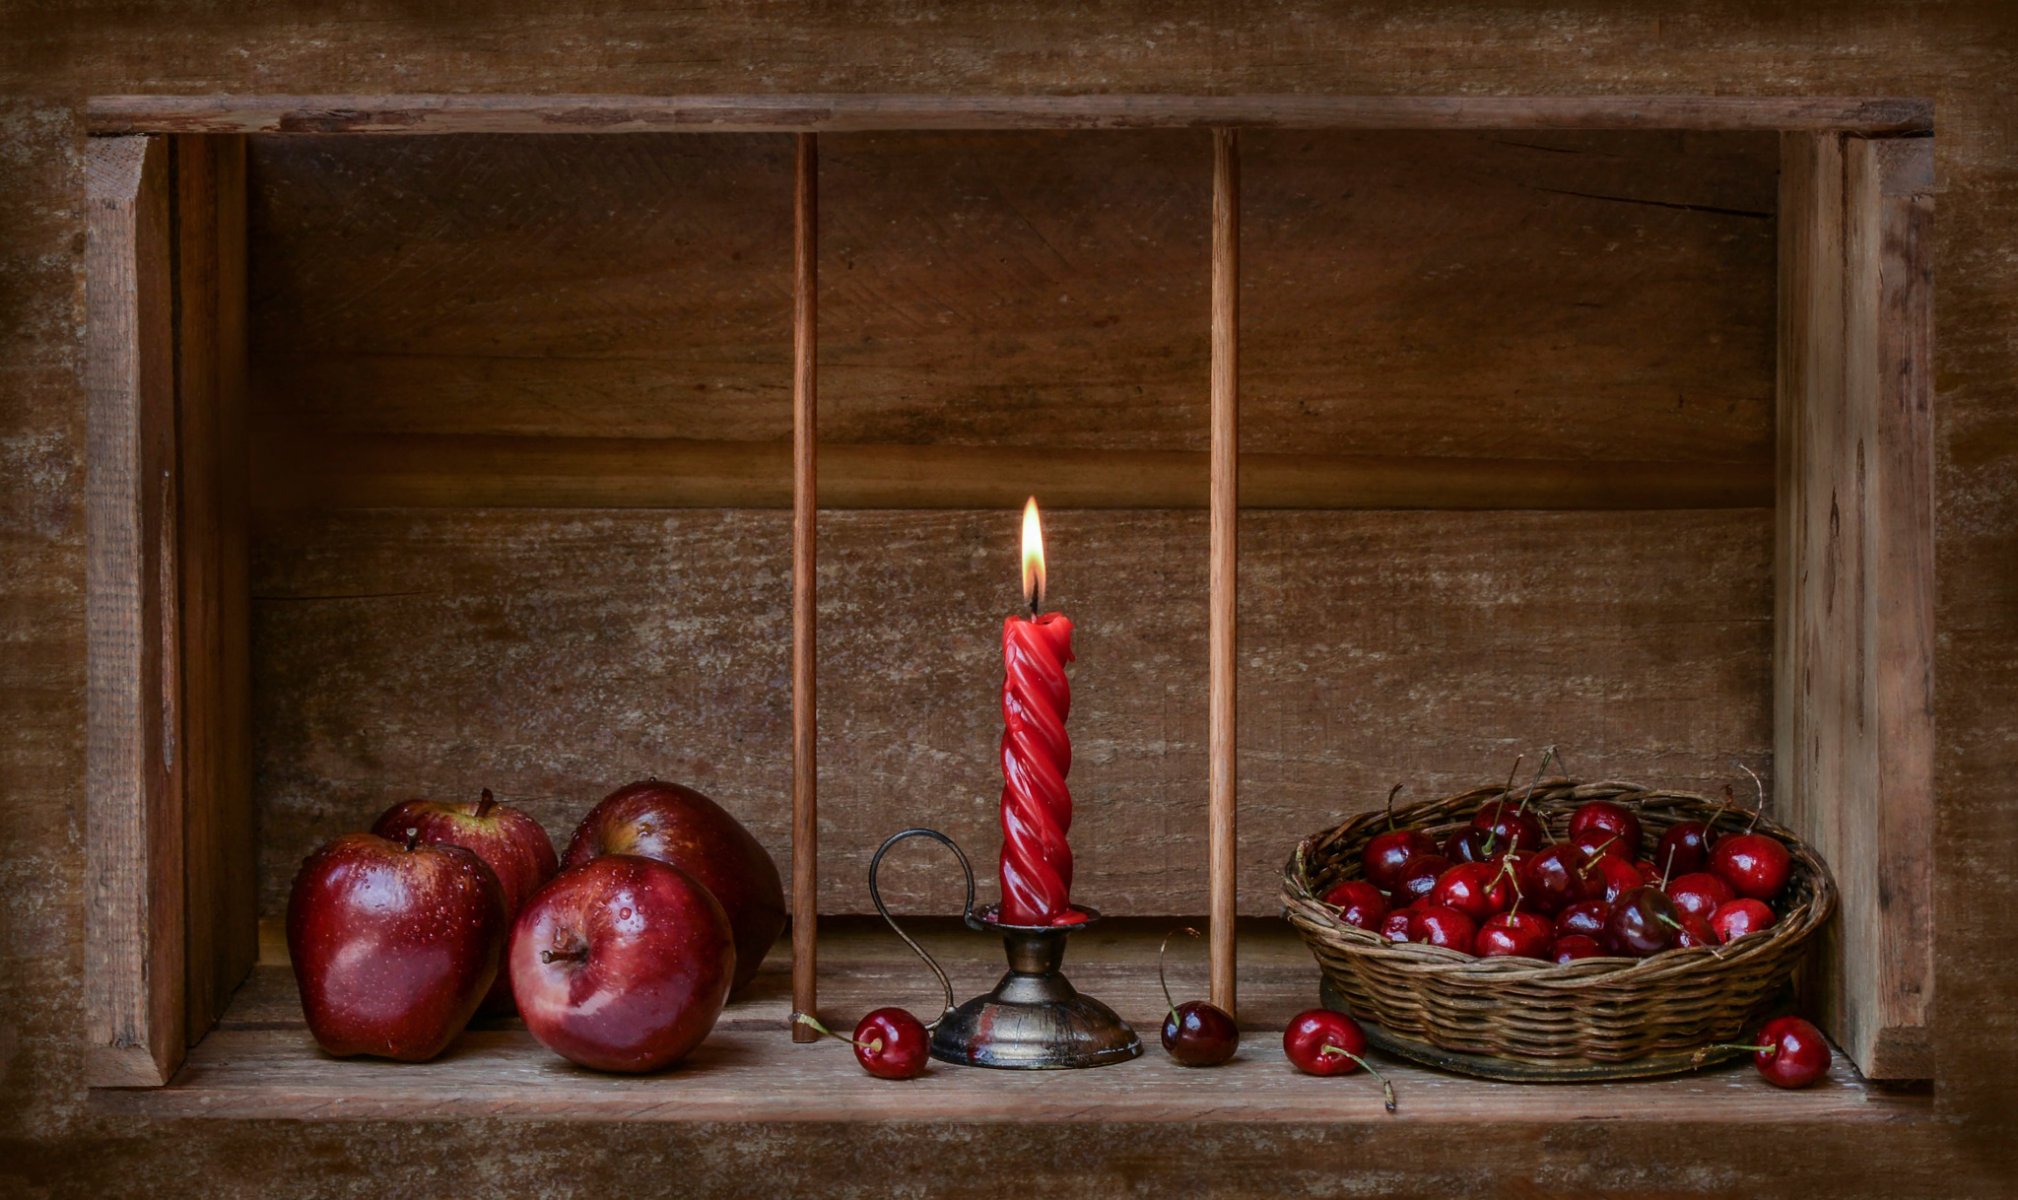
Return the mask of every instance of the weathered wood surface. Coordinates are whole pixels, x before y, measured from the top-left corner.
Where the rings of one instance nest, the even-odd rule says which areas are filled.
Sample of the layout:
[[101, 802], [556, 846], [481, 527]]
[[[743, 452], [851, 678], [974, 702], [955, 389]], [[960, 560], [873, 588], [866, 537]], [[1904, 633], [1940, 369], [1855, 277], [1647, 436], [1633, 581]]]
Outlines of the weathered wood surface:
[[1931, 329], [1931, 146], [1915, 140], [1893, 147], [1864, 139], [1789, 135], [1783, 181], [1782, 356], [1776, 679], [1778, 785], [1789, 820], [1829, 861], [1844, 895], [1841, 911], [1809, 989], [1826, 1026], [1868, 1073], [1883, 1078], [1928, 1077], [1934, 1068], [1931, 1038], [1934, 840], [1932, 381], [1928, 373]]
[[1906, 98], [1641, 96], [1631, 97], [1498, 97], [1095, 95], [815, 95], [665, 97], [588, 95], [494, 96], [382, 95], [302, 96], [100, 96], [86, 101], [86, 117], [96, 133], [172, 132], [245, 133], [647, 132], [776, 130], [818, 132], [926, 129], [1123, 129], [1232, 126], [1291, 128], [1456, 129], [1836, 129], [1895, 133], [1927, 129], [1933, 116], [1926, 101]]
[[[1772, 452], [1774, 139], [1750, 134], [1253, 133], [1243, 136], [1243, 446], [1250, 454], [1679, 464], [1667, 473], [1768, 470]], [[790, 442], [790, 138], [726, 136], [635, 138], [252, 139], [256, 421], [273, 434], [431, 434]], [[1198, 452], [1207, 450], [1209, 136], [1166, 131], [1093, 136], [1049, 134], [827, 136], [822, 143], [821, 435], [826, 444]], [[769, 502], [783, 503], [787, 463], [777, 448], [764, 453]]]
[[135, 137], [95, 142], [85, 160], [90, 481], [86, 497], [91, 549], [87, 564], [88, 744], [84, 833], [89, 850], [89, 880], [84, 906], [89, 1081], [104, 1085], [160, 1084], [178, 1067], [185, 1047], [184, 838], [181, 647], [173, 256], [170, 194], [175, 184], [166, 139]]
[[187, 1028], [192, 1044], [213, 1025], [255, 959], [257, 890], [255, 814], [251, 792], [247, 454], [245, 422], [245, 186], [243, 138], [183, 137], [174, 145], [178, 396], [182, 685], [180, 742], [184, 766]]
[[[958, 1119], [983, 1124], [1061, 1121], [1309, 1123], [1386, 1127], [1392, 1122], [1486, 1124], [1693, 1118], [1711, 1124], [1793, 1126], [1826, 1121], [1882, 1126], [1928, 1120], [1932, 1109], [1925, 1096], [1891, 1095], [1862, 1084], [1839, 1060], [1828, 1081], [1800, 1093], [1778, 1092], [1743, 1064], [1659, 1081], [1546, 1090], [1462, 1078], [1383, 1059], [1378, 1066], [1395, 1084], [1399, 1108], [1391, 1119], [1370, 1076], [1325, 1080], [1299, 1075], [1282, 1057], [1276, 1031], [1315, 996], [1316, 969], [1294, 933], [1273, 920], [1242, 930], [1244, 1046], [1232, 1063], [1208, 1071], [1178, 1067], [1155, 1046], [1140, 1060], [1083, 1073], [996, 1072], [934, 1064], [921, 1079], [897, 1087], [866, 1075], [839, 1044], [795, 1045], [783, 1033], [789, 1010], [789, 958], [782, 943], [745, 997], [732, 1004], [707, 1042], [677, 1069], [651, 1078], [623, 1078], [575, 1069], [540, 1046], [514, 1020], [470, 1031], [443, 1058], [421, 1066], [322, 1057], [302, 1026], [289, 971], [266, 965], [221, 1029], [193, 1051], [188, 1065], [169, 1088], [97, 1094], [96, 1102], [115, 1111], [147, 1115], [329, 1120], [571, 1117], [631, 1121], [845, 1122]], [[901, 1000], [926, 1013], [937, 1002], [931, 980], [885, 928], [855, 923], [823, 937], [825, 1010], [845, 1028], [865, 1009]], [[1133, 925], [1077, 936], [1066, 967], [1077, 988], [1100, 997], [1152, 1040], [1164, 1008], [1153, 970], [1161, 928]], [[941, 926], [923, 940], [944, 961], [962, 997], [988, 988], [1002, 968], [997, 938]], [[1189, 993], [1204, 972], [1187, 963], [1173, 971]]]
[[[472, 795], [482, 786], [529, 807], [559, 839], [605, 791], [649, 772], [698, 785], [743, 817], [784, 866], [790, 797], [790, 526], [787, 512], [377, 512], [296, 515], [261, 532], [255, 554], [255, 680], [264, 912], [277, 912], [297, 862], [320, 841], [411, 795]], [[1420, 797], [1501, 777], [1516, 753], [1560, 742], [1573, 770], [1715, 791], [1742, 760], [1763, 770], [1770, 749], [1770, 514], [1724, 513], [1570, 514], [1247, 513], [1242, 520], [1240, 910], [1274, 913], [1279, 870], [1296, 838], [1378, 803], [1396, 780]], [[866, 858], [889, 832], [920, 822], [943, 828], [984, 863], [996, 852], [997, 622], [1016, 602], [1016, 512], [823, 514], [819, 584], [822, 910], [866, 912]], [[1078, 624], [1074, 692], [1076, 896], [1117, 914], [1205, 911], [1206, 514], [1047, 511], [1053, 598]], [[898, 902], [955, 911], [959, 892], [946, 864], [893, 862], [885, 887]]]

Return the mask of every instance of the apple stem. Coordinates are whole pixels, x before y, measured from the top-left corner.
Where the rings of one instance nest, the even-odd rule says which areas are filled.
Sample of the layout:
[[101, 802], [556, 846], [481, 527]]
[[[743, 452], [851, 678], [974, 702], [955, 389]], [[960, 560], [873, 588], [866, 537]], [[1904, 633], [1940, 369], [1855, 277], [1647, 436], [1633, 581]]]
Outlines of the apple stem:
[[1165, 959], [1170, 939], [1180, 932], [1187, 934], [1195, 939], [1201, 936], [1197, 929], [1189, 927], [1182, 927], [1167, 933], [1159, 948], [1158, 969], [1159, 983], [1166, 1001], [1169, 1015], [1174, 1016], [1176, 1005], [1168, 987], [1165, 972]]
[[541, 964], [550, 964], [557, 961], [585, 961], [588, 956], [587, 947], [579, 947], [573, 950], [566, 951], [550, 949], [541, 951]]
[[417, 847], [419, 833], [417, 827], [409, 827], [404, 832], [405, 839], [404, 848], [407, 852], [413, 852]]
[[474, 815], [479, 818], [486, 817], [492, 809], [496, 802], [492, 790], [485, 788], [481, 790], [480, 800]]
[[1319, 1052], [1320, 1057], [1344, 1057], [1350, 1059], [1381, 1083], [1383, 1091], [1384, 1106], [1387, 1112], [1392, 1113], [1397, 1111], [1395, 1093], [1391, 1083], [1371, 1064], [1359, 1055], [1340, 1047], [1328, 1043], [1320, 1047]]

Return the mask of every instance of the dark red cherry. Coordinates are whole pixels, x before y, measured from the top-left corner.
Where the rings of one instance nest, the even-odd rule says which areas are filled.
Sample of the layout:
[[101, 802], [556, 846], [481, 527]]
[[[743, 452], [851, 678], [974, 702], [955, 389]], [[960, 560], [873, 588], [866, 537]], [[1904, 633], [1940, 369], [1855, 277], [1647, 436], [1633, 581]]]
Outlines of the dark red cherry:
[[1642, 843], [1642, 829], [1640, 820], [1632, 810], [1613, 802], [1600, 800], [1588, 802], [1580, 806], [1572, 813], [1568, 823], [1568, 834], [1573, 841], [1581, 835], [1597, 831], [1618, 837], [1618, 843], [1623, 852], [1630, 856], [1638, 856]]
[[1831, 1058], [1829, 1046], [1819, 1030], [1812, 1024], [1799, 1017], [1785, 1016], [1767, 1022], [1759, 1032], [1753, 1061], [1761, 1074], [1775, 1086], [1791, 1089], [1805, 1088], [1827, 1074]]
[[1556, 917], [1555, 929], [1558, 936], [1583, 935], [1596, 940], [1602, 933], [1610, 913], [1610, 904], [1602, 899], [1591, 899], [1574, 903], [1562, 910]]
[[1635, 886], [1619, 896], [1607, 921], [1604, 944], [1619, 952], [1637, 957], [1645, 957], [1673, 947], [1677, 938], [1680, 915], [1673, 902], [1655, 886]]
[[1468, 827], [1454, 832], [1445, 842], [1442, 851], [1445, 857], [1458, 864], [1487, 861], [1495, 856], [1495, 851], [1505, 849], [1504, 845], [1497, 842], [1490, 830], [1473, 827]]
[[1586, 869], [1586, 880], [1592, 883], [1592, 891], [1609, 903], [1616, 903], [1620, 895], [1629, 890], [1647, 885], [1647, 881], [1632, 863], [1620, 857], [1609, 855], [1600, 855]]
[[1368, 842], [1362, 856], [1363, 872], [1366, 878], [1383, 890], [1393, 892], [1399, 887], [1406, 864], [1411, 858], [1436, 854], [1436, 842], [1427, 834], [1411, 828], [1381, 832]]
[[1690, 948], [1718, 945], [1718, 939], [1708, 921], [1705, 917], [1684, 912], [1680, 918], [1680, 929], [1676, 932], [1676, 948]]
[[1773, 899], [1785, 885], [1790, 872], [1791, 856], [1783, 844], [1768, 835], [1756, 833], [1742, 833], [1725, 836], [1717, 841], [1711, 852], [1710, 870], [1725, 880], [1739, 896], [1763, 901]]
[[1410, 932], [1412, 919], [1418, 910], [1413, 904], [1389, 911], [1382, 921], [1378, 931], [1382, 937], [1392, 942], [1407, 942], [1411, 940]]
[[1325, 893], [1323, 901], [1340, 909], [1340, 919], [1348, 924], [1375, 932], [1390, 908], [1386, 896], [1366, 880], [1347, 880], [1339, 883]]
[[1706, 825], [1700, 821], [1685, 821], [1672, 826], [1663, 833], [1657, 845], [1653, 860], [1670, 877], [1685, 875], [1703, 870], [1708, 861], [1710, 838]]
[[1545, 959], [1554, 938], [1553, 926], [1546, 918], [1532, 913], [1516, 911], [1493, 914], [1478, 929], [1475, 942], [1477, 954], [1482, 957], [1518, 957]]
[[1603, 951], [1597, 940], [1590, 936], [1572, 933], [1557, 937], [1551, 945], [1548, 956], [1550, 960], [1559, 965], [1582, 959], [1603, 956]]
[[1643, 881], [1650, 884], [1659, 884], [1662, 877], [1660, 872], [1650, 860], [1636, 860], [1633, 865]]
[[1615, 857], [1631, 861], [1620, 835], [1594, 829], [1570, 836], [1566, 840], [1585, 852], [1587, 858]]
[[1761, 901], [1746, 898], [1734, 900], [1721, 906], [1710, 916], [1710, 926], [1720, 942], [1729, 943], [1743, 936], [1770, 928], [1776, 923], [1776, 915], [1770, 907]]
[[1589, 858], [1580, 848], [1568, 843], [1559, 843], [1543, 849], [1522, 862], [1518, 872], [1519, 891], [1524, 905], [1539, 914], [1552, 915], [1577, 902], [1590, 898], [1593, 888], [1590, 877], [1583, 873]]
[[1400, 882], [1393, 890], [1396, 903], [1409, 903], [1425, 899], [1435, 888], [1438, 880], [1452, 865], [1448, 859], [1439, 854], [1421, 854], [1409, 860], [1403, 870]]
[[880, 1078], [897, 1080], [914, 1078], [924, 1072], [929, 1052], [930, 1036], [921, 1021], [906, 1010], [898, 1007], [885, 1007], [871, 1011], [858, 1022], [851, 1040], [855, 1056], [864, 1070]]
[[1492, 853], [1502, 853], [1517, 849], [1537, 850], [1547, 843], [1546, 833], [1538, 820], [1531, 814], [1521, 811], [1515, 803], [1509, 800], [1501, 800], [1483, 807], [1474, 816], [1473, 827], [1488, 831], [1492, 836]]
[[1411, 918], [1409, 933], [1412, 942], [1438, 946], [1469, 954], [1474, 952], [1477, 923], [1463, 913], [1451, 908], [1427, 905], [1418, 909]]
[[1238, 1048], [1239, 1032], [1234, 1020], [1222, 1009], [1203, 1001], [1188, 1001], [1171, 1007], [1164, 1018], [1161, 1034], [1162, 1044], [1173, 1060], [1186, 1067], [1202, 1067], [1219, 1065], [1231, 1058]]
[[1283, 1045], [1285, 1056], [1303, 1073], [1316, 1076], [1331, 1076], [1347, 1074], [1362, 1066], [1382, 1083], [1385, 1108], [1392, 1113], [1396, 1107], [1392, 1086], [1365, 1059], [1366, 1039], [1363, 1029], [1350, 1016], [1327, 1009], [1312, 1009], [1299, 1014], [1291, 1020], [1284, 1032]]
[[1513, 885], [1510, 871], [1498, 863], [1474, 862], [1455, 865], [1440, 876], [1426, 903], [1460, 911], [1475, 922], [1481, 922], [1495, 913], [1506, 911], [1513, 903]]
[[1673, 879], [1664, 890], [1683, 914], [1699, 916], [1707, 921], [1717, 909], [1735, 898], [1732, 888], [1719, 876], [1706, 872], [1695, 872]]

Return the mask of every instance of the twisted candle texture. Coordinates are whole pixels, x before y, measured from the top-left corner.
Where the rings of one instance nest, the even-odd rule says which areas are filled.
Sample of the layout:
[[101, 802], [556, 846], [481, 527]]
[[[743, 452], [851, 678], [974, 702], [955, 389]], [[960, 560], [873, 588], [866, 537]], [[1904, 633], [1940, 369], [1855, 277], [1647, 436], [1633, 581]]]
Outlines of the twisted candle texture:
[[1064, 726], [1070, 710], [1070, 688], [1064, 665], [1072, 660], [1070, 620], [1057, 612], [1034, 618], [1011, 616], [1004, 622], [1003, 643], [1005, 670], [1002, 703], [1005, 728], [1000, 746], [1004, 785], [1000, 810], [1004, 840], [1001, 862], [1001, 920], [1013, 925], [1044, 925], [1072, 921], [1069, 894], [1074, 866], [1067, 838], [1072, 819], [1072, 799], [1065, 780], [1071, 766], [1071, 745]]

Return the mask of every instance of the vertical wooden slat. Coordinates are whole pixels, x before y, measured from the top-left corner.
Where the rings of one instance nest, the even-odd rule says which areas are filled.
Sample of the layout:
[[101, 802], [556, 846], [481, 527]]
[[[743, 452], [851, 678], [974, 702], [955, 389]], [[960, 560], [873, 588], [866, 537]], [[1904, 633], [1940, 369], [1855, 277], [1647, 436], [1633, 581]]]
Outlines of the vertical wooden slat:
[[[795, 163], [793, 443], [793, 898], [793, 1003], [795, 1011], [811, 1014], [817, 1011], [817, 789], [816, 616], [817, 411], [816, 376], [817, 320], [817, 150], [815, 134], [798, 134]], [[818, 1034], [796, 1021], [791, 1028], [795, 1041], [813, 1041]]]
[[175, 550], [175, 432], [169, 147], [163, 138], [94, 139], [86, 149], [87, 248], [86, 255], [88, 436], [87, 529], [87, 861], [86, 968], [89, 1082], [96, 1085], [156, 1085], [166, 1081], [180, 1063], [185, 1046], [183, 814], [178, 786], [179, 678]]
[[1237, 835], [1236, 830], [1236, 632], [1238, 489], [1238, 333], [1239, 235], [1237, 142], [1232, 130], [1214, 130], [1211, 267], [1209, 668], [1208, 751], [1209, 755], [1208, 850], [1210, 1001], [1231, 1014], [1236, 1008]]
[[240, 137], [190, 136], [175, 138], [175, 251], [177, 398], [180, 494], [182, 772], [185, 819], [187, 1033], [192, 1045], [212, 1026], [257, 956], [257, 909], [250, 791], [243, 385], [244, 333], [244, 143]]
[[1823, 1026], [1868, 1077], [1925, 1078], [1933, 1069], [1926, 1025], [1931, 989], [1932, 673], [1932, 520], [1930, 144], [1924, 139], [1878, 141], [1835, 134], [1789, 135], [1783, 138], [1776, 679], [1776, 794], [1785, 818], [1828, 860], [1839, 882], [1844, 909], [1828, 934], [1806, 990]]

